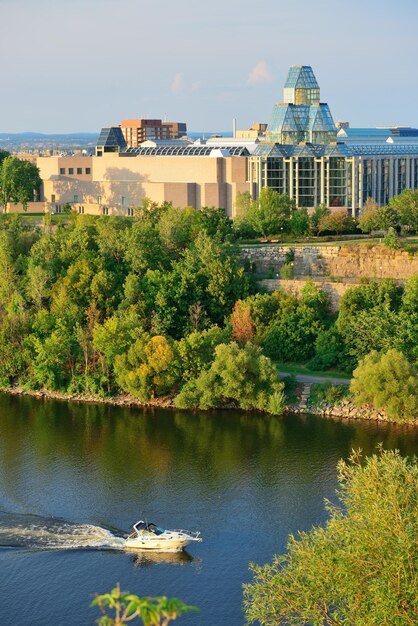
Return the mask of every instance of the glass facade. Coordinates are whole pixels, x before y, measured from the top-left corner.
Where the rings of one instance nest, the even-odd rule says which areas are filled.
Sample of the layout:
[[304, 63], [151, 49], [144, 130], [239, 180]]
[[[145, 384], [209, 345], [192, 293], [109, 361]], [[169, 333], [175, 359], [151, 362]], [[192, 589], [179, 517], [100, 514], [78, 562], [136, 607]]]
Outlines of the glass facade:
[[[354, 215], [361, 210], [368, 197], [372, 197], [381, 205], [385, 205], [390, 198], [406, 189], [418, 189], [418, 145], [404, 141], [386, 141], [388, 134], [379, 129], [366, 129], [369, 136], [377, 132], [385, 138], [371, 143], [337, 140], [335, 125], [328, 105], [320, 102], [320, 89], [312, 70], [309, 66], [291, 66], [284, 86], [283, 102], [274, 106], [265, 142], [258, 145], [250, 157], [248, 175], [254, 197], [264, 185], [287, 194], [294, 200], [297, 206], [311, 208], [323, 203], [332, 208], [346, 208]], [[418, 129], [400, 129], [412, 137], [418, 136]]]
[[326, 144], [336, 140], [336, 128], [328, 105], [320, 102], [320, 89], [313, 72], [311, 66], [291, 66], [283, 91], [283, 102], [274, 106], [270, 122], [267, 129], [267, 140], [284, 144], [297, 144], [303, 142]]

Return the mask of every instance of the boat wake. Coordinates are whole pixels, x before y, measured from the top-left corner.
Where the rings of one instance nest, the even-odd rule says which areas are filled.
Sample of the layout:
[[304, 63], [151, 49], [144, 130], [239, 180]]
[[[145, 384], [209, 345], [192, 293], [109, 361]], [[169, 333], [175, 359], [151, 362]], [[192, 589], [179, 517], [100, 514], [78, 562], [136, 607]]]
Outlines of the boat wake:
[[48, 518], [32, 515], [11, 514], [0, 512], [0, 547], [9, 547], [45, 550], [58, 549], [62, 550], [77, 549], [111, 549], [122, 550], [125, 541], [123, 537], [118, 537], [109, 530], [90, 524], [78, 524], [54, 518]]

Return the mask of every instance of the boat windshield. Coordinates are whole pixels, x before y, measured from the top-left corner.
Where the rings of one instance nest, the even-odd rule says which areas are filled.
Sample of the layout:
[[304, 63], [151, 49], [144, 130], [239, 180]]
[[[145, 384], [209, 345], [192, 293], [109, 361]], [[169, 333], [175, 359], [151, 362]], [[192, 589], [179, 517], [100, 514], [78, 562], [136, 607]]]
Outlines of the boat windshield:
[[141, 531], [145, 531], [150, 532], [156, 535], [160, 535], [164, 533], [165, 529], [156, 526], [155, 524], [151, 523], [147, 523], [143, 521], [140, 521], [133, 525], [133, 527], [137, 532]]

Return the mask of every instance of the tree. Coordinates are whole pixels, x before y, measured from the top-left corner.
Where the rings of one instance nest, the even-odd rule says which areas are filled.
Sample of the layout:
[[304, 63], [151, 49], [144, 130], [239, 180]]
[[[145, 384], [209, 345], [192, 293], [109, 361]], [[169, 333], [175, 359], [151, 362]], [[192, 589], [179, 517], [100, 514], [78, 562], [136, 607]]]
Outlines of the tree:
[[318, 234], [325, 231], [330, 232], [334, 232], [338, 235], [344, 232], [348, 232], [354, 229], [354, 224], [352, 219], [348, 217], [347, 213], [345, 209], [333, 211], [326, 215], [322, 216], [319, 220], [318, 226], [317, 230]]
[[355, 403], [359, 405], [370, 404], [377, 409], [384, 409], [388, 416], [399, 421], [412, 421], [418, 417], [418, 386], [417, 373], [414, 367], [410, 365], [403, 354], [393, 348], [384, 353], [373, 351], [368, 354], [360, 361], [359, 365], [354, 371], [350, 387]]
[[1, 149], [0, 150], [0, 168], [1, 170], [2, 161], [3, 163], [4, 159], [10, 156], [10, 154], [8, 151]]
[[172, 365], [175, 355], [169, 341], [164, 336], [155, 336], [148, 340], [146, 335], [136, 340], [125, 354], [115, 356], [115, 372], [119, 386], [125, 391], [138, 398], [142, 401], [147, 401], [152, 398], [170, 392], [175, 381]]
[[235, 303], [231, 318], [233, 338], [241, 345], [245, 344], [254, 337], [254, 324], [251, 315], [251, 308], [248, 302], [240, 300]]
[[[197, 611], [197, 607], [187, 605], [177, 598], [157, 597], [139, 597], [126, 591], [121, 591], [119, 583], [110, 593], [99, 595], [92, 601], [91, 606], [98, 606], [104, 615], [103, 617], [98, 619], [97, 622], [100, 626], [120, 626], [132, 622], [135, 618], [139, 618], [142, 622], [144, 626], [167, 626], [170, 622], [175, 620], [182, 615], [191, 611]], [[109, 615], [109, 609], [114, 613], [114, 617]]]
[[26, 210], [28, 202], [34, 200], [34, 193], [40, 186], [42, 182], [39, 173], [39, 169], [34, 165], [26, 161], [22, 161], [14, 157], [7, 157], [1, 162], [0, 175], [0, 201], [6, 210], [8, 202], [21, 203], [24, 209]]
[[310, 227], [313, 234], [318, 234], [318, 231], [320, 220], [324, 218], [330, 214], [330, 211], [325, 204], [321, 204], [315, 207], [314, 211], [310, 217]]
[[292, 234], [296, 236], [300, 236], [307, 235], [309, 232], [310, 225], [308, 212], [306, 208], [300, 208], [291, 214], [290, 221], [290, 230]]
[[383, 206], [378, 209], [377, 213], [377, 217], [376, 228], [388, 231], [387, 230], [391, 227], [395, 227], [397, 223], [398, 219], [398, 215], [396, 211], [393, 207], [389, 206]]
[[379, 228], [379, 205], [374, 199], [369, 197], [363, 205], [363, 209], [358, 221], [358, 226], [362, 232], [368, 233]]
[[237, 192], [235, 202], [235, 217], [238, 219], [246, 217], [251, 207], [252, 201], [250, 192], [246, 191], [244, 192]]
[[385, 236], [383, 241], [384, 245], [390, 248], [395, 249], [400, 249], [401, 246], [399, 240], [398, 236], [395, 229], [391, 226], [388, 230]]
[[324, 528], [318, 527], [289, 538], [286, 555], [275, 556], [271, 564], [261, 566], [250, 564], [255, 579], [244, 587], [244, 606], [248, 622], [271, 626], [408, 626], [418, 623], [418, 605], [416, 596], [418, 518], [416, 514], [418, 486], [418, 468], [416, 459], [403, 459], [397, 451], [381, 451], [363, 461], [359, 453], [353, 453], [348, 462], [340, 461], [338, 471], [340, 505], [325, 504], [330, 518]]
[[203, 370], [197, 379], [187, 384], [175, 399], [175, 404], [180, 408], [189, 408], [198, 407], [205, 409], [220, 407], [232, 402], [240, 408], [247, 410], [254, 409], [280, 414], [284, 409], [283, 383], [280, 382], [277, 370], [273, 363], [266, 357], [262, 355], [260, 348], [248, 343], [242, 349], [235, 343], [219, 344], [215, 349], [215, 358], [209, 369]]
[[388, 204], [390, 208], [396, 211], [400, 225], [408, 227], [414, 231], [418, 231], [418, 190], [406, 189], [400, 194], [390, 199]]
[[256, 233], [265, 237], [272, 234], [277, 234], [289, 231], [289, 221], [292, 211], [295, 207], [294, 202], [286, 194], [281, 194], [271, 188], [265, 187], [260, 191], [258, 200], [253, 202], [247, 215], [247, 220], [254, 229]]

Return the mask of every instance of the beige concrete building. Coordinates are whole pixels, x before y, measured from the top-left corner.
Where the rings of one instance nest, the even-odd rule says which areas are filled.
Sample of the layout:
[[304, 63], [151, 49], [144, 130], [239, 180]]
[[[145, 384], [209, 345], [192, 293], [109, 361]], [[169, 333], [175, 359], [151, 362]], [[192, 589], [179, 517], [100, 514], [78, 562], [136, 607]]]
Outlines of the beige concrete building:
[[138, 155], [130, 153], [107, 153], [100, 157], [38, 157], [37, 162], [43, 183], [39, 204], [51, 212], [60, 212], [63, 204], [70, 203], [76, 211], [81, 213], [115, 215], [132, 215], [134, 207], [139, 206], [145, 196], [157, 202], [171, 201], [175, 206], [191, 206], [198, 209], [205, 206], [223, 207], [229, 216], [234, 217], [234, 202], [237, 192], [250, 191], [247, 179], [247, 156], [230, 156], [226, 149], [202, 148], [189, 148], [190, 155]]

